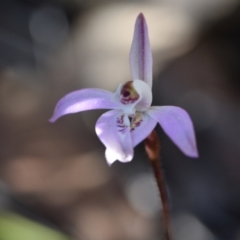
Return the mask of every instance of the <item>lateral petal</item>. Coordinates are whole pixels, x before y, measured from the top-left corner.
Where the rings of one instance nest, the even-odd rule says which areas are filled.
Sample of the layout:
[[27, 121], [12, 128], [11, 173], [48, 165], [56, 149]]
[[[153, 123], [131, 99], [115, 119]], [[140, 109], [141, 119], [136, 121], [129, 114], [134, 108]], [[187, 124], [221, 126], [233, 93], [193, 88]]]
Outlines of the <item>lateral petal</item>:
[[132, 138], [133, 146], [134, 147], [144, 140], [153, 130], [155, 127], [157, 123], [157, 121], [145, 113], [136, 113], [134, 117], [131, 122], [131, 134]]
[[184, 154], [190, 157], [198, 157], [198, 152], [196, 144], [196, 140], [193, 125], [191, 120], [187, 112], [179, 107], [169, 106], [165, 106], [161, 107], [151, 107], [146, 113], [157, 121], [158, 121], [164, 131], [169, 137]]
[[120, 108], [120, 104], [114, 98], [113, 93], [110, 92], [105, 90], [99, 89], [90, 88], [86, 89], [83, 89], [71, 92], [59, 100], [55, 108], [54, 112], [52, 116], [49, 120], [50, 122], [54, 122], [59, 118], [64, 115], [88, 110], [97, 109], [116, 109]]
[[132, 74], [133, 80], [142, 80], [146, 82], [150, 87], [151, 89], [152, 85], [152, 56], [149, 39], [148, 34], [148, 30], [146, 22], [143, 14], [141, 13], [140, 13], [137, 18], [135, 25], [135, 27], [133, 39], [130, 51], [130, 66]]
[[101, 115], [96, 124], [95, 130], [99, 138], [106, 148], [106, 160], [110, 166], [114, 161], [118, 160], [122, 162], [128, 162], [132, 160], [133, 156], [133, 148], [130, 131], [130, 122], [128, 116], [123, 113], [122, 111], [118, 110], [111, 110]]

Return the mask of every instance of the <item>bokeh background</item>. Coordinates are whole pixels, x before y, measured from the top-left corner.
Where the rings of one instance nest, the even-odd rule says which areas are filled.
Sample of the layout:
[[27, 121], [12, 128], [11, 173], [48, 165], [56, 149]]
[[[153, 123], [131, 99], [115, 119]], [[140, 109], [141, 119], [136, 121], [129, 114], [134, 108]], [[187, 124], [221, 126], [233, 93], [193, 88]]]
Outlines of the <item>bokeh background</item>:
[[194, 123], [200, 155], [200, 159], [191, 159], [184, 156], [164, 134], [158, 125], [157, 131], [161, 139], [162, 150], [161, 154], [170, 198], [173, 236], [175, 240], [240, 240], [240, 59], [240, 6], [237, 0], [101, 0], [0, 0], [0, 7], [0, 240], [59, 240], [63, 239], [86, 240], [150, 240], [163, 239], [161, 209], [156, 184], [142, 143], [135, 150], [135, 157], [131, 163], [125, 164], [116, 162], [109, 168], [104, 158], [104, 147], [98, 139], [94, 131], [95, 122], [103, 111], [94, 111], [65, 116], [54, 124], [48, 122], [57, 101], [68, 92], [85, 87], [95, 87], [115, 91], [117, 84], [131, 79], [128, 58], [135, 19], [141, 11], [147, 19], [154, 60], [154, 81], [153, 85], [154, 105], [174, 105], [182, 107], [188, 111]]

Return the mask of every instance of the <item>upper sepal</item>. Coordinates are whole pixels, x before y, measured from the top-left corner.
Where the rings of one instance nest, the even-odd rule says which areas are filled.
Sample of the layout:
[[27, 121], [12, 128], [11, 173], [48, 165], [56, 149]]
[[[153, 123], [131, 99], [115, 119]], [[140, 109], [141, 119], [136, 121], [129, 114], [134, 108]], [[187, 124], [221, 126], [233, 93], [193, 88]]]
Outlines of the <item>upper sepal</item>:
[[152, 85], [152, 53], [151, 51], [147, 25], [143, 14], [141, 13], [140, 13], [137, 18], [135, 25], [134, 34], [132, 44], [130, 51], [130, 66], [133, 79], [133, 80], [137, 80], [136, 79], [145, 81], [150, 87], [151, 89]]

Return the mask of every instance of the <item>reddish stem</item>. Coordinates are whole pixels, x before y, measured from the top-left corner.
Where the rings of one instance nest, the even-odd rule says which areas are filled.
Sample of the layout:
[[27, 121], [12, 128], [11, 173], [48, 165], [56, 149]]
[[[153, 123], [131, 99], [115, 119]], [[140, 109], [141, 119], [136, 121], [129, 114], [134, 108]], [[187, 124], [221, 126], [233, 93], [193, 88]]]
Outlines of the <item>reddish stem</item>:
[[162, 165], [160, 155], [160, 142], [157, 134], [155, 130], [146, 138], [145, 143], [145, 149], [147, 153], [153, 169], [159, 192], [162, 203], [162, 208], [163, 220], [164, 226], [165, 236], [167, 240], [171, 240], [170, 227], [170, 215], [168, 203], [168, 197], [162, 169]]

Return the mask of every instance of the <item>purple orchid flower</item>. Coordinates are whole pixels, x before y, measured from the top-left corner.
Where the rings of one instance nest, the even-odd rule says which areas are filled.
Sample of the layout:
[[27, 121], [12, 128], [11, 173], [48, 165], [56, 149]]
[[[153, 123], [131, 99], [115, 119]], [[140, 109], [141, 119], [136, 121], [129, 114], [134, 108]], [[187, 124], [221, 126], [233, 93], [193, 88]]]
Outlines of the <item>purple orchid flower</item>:
[[94, 109], [113, 109], [100, 116], [97, 121], [95, 129], [98, 136], [106, 148], [105, 156], [109, 165], [118, 160], [122, 162], [128, 162], [132, 160], [134, 153], [134, 147], [146, 138], [155, 127], [158, 122], [164, 131], [183, 153], [190, 157], [198, 157], [198, 154], [193, 126], [190, 118], [186, 111], [178, 107], [172, 106], [151, 106], [152, 100], [152, 55], [149, 41], [147, 24], [142, 13], [137, 18], [134, 33], [133, 40], [130, 52], [130, 66], [133, 80], [119, 85], [115, 93], [100, 89], [89, 88], [71, 92], [58, 101], [53, 115], [49, 121], [54, 122], [63, 115]]

